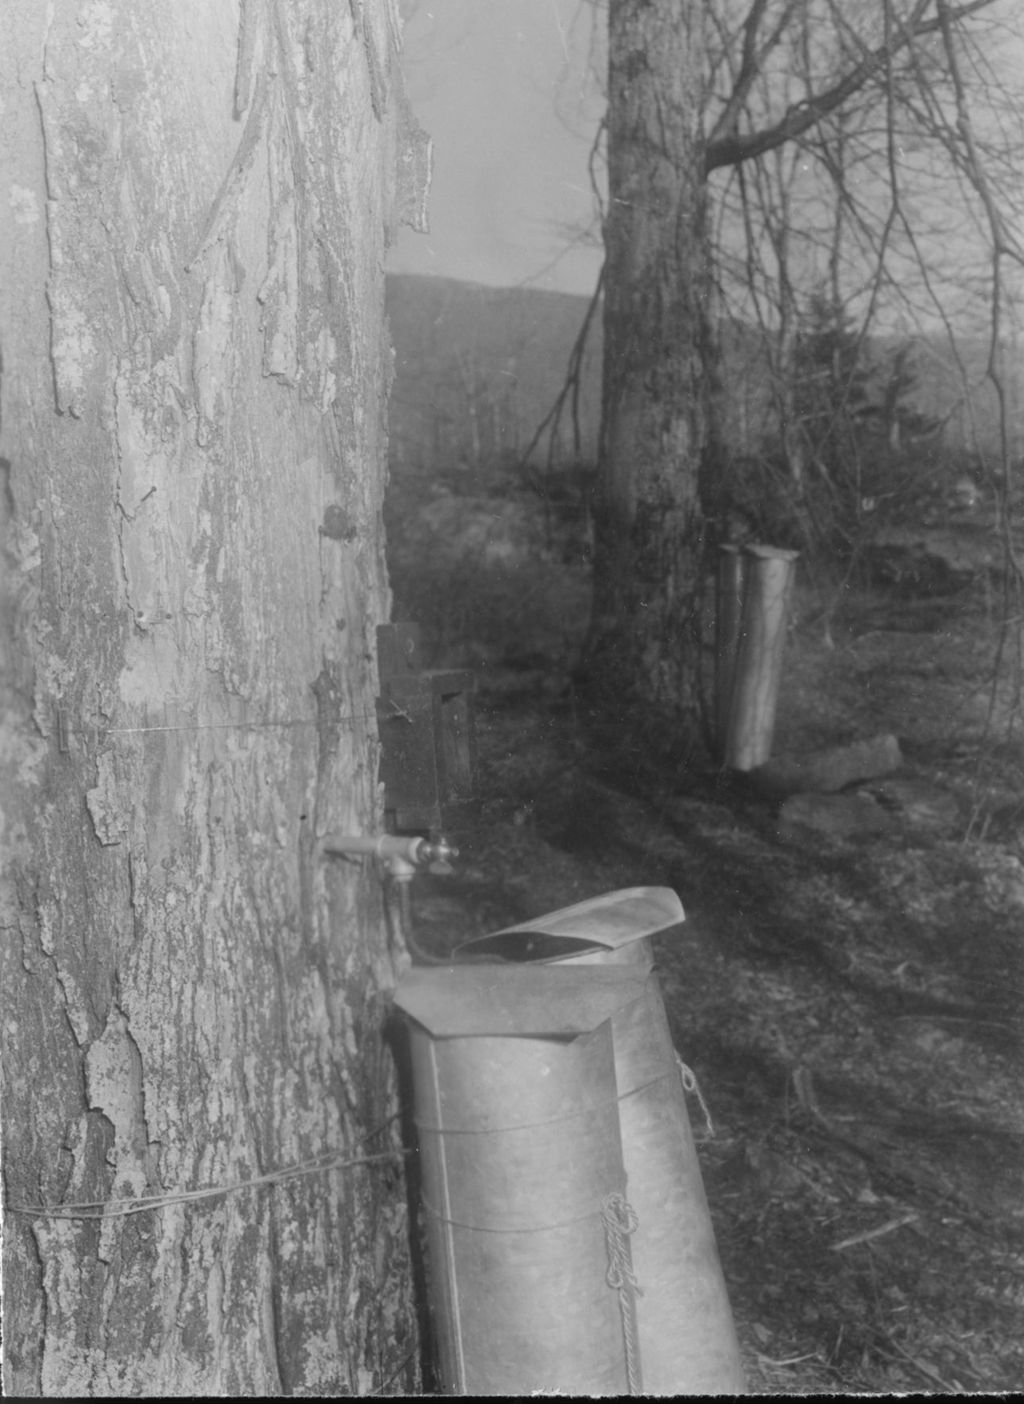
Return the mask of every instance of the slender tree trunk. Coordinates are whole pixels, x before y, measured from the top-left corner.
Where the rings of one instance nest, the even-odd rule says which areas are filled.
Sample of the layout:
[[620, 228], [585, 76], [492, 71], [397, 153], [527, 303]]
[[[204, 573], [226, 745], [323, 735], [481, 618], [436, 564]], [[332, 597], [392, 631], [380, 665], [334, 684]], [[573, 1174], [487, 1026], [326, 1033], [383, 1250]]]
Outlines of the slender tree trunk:
[[[119, 0], [93, 6], [59, 0], [7, 9], [0, 62], [5, 112], [0, 151], [7, 229], [0, 249], [5, 545], [0, 783], [5, 872], [0, 894], [4, 1228], [4, 1387], [9, 1394], [349, 1393], [416, 1385], [400, 1158], [304, 1174], [275, 1186], [239, 1187], [280, 1168], [396, 1150], [393, 1084], [380, 1036], [392, 977], [375, 877], [360, 866], [322, 861], [316, 841], [329, 827], [368, 832], [378, 825], [374, 628], [388, 610], [381, 527], [388, 352], [383, 319], [383, 260], [403, 145], [393, 0], [241, 0]], [[115, 1210], [144, 1195], [168, 1202], [128, 1216]], [[193, 1203], [173, 1196], [206, 1186], [225, 1192]]]
[[700, 568], [701, 515], [698, 480], [708, 424], [708, 389], [701, 351], [707, 313], [708, 282], [701, 77], [702, 6], [691, 0], [609, 0], [608, 207], [604, 233], [606, 247], [603, 396], [595, 550], [595, 599], [583, 679], [607, 703], [631, 698], [673, 715], [689, 711], [694, 696], [693, 613]]

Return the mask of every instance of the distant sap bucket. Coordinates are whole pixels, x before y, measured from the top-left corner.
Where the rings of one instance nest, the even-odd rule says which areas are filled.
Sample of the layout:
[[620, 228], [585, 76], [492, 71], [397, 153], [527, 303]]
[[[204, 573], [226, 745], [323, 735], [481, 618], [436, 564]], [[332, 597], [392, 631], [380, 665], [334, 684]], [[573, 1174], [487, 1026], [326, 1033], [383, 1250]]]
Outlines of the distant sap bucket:
[[621, 1396], [628, 1387], [624, 1326], [619, 1294], [610, 1286], [604, 1207], [625, 1192], [611, 1018], [621, 1005], [637, 1003], [644, 981], [632, 972], [476, 965], [409, 971], [396, 990], [396, 1002], [409, 1015], [416, 1121], [419, 1130], [429, 1274], [442, 1388], [447, 1394], [520, 1395], [539, 1392]]
[[789, 607], [795, 580], [796, 551], [751, 544], [740, 554], [723, 547], [719, 559], [716, 682], [717, 741], [727, 768], [746, 772], [767, 761], [771, 754]]
[[[636, 998], [611, 1015], [621, 1143], [627, 1179], [627, 1197], [639, 1220], [632, 1241], [633, 1268], [642, 1294], [635, 1303], [643, 1390], [655, 1395], [745, 1393], [747, 1388], [671, 1036], [657, 977], [649, 974]], [[628, 966], [640, 976], [654, 965], [649, 937], [684, 921], [683, 907], [671, 888], [634, 888], [608, 894], [462, 946], [478, 955], [493, 941], [504, 954], [513, 952], [515, 936], [522, 937], [529, 961], [542, 960], [545, 944], [557, 966]], [[566, 941], [578, 942], [580, 950], [567, 955]]]

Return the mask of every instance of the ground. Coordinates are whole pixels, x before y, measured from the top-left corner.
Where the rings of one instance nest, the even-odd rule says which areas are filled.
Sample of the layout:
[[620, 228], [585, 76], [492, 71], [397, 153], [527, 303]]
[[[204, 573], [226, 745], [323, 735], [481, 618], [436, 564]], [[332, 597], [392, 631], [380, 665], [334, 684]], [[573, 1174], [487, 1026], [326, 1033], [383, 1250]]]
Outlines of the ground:
[[[700, 1083], [689, 1109], [750, 1387], [772, 1393], [1012, 1390], [1024, 1388], [1024, 1117], [1021, 1000], [1024, 982], [1024, 742], [1011, 726], [1016, 699], [1011, 661], [1020, 639], [1000, 634], [998, 590], [988, 569], [939, 597], [898, 581], [825, 594], [801, 578], [786, 650], [774, 754], [805, 755], [825, 746], [894, 733], [904, 759], [893, 775], [864, 784], [837, 823], [828, 806], [783, 811], [782, 798], [722, 772], [696, 749], [686, 765], [659, 772], [595, 748], [568, 676], [585, 608], [585, 566], [548, 549], [523, 567], [518, 513], [492, 502], [488, 533], [465, 553], [450, 530], [445, 550], [423, 548], [423, 535], [391, 522], [399, 618], [420, 615], [442, 664], [476, 664], [479, 820], [458, 837], [461, 853], [453, 875], [416, 877], [411, 905], [419, 943], [442, 955], [465, 939], [615, 888], [661, 884], [677, 890], [688, 916], [683, 927], [653, 944], [675, 1044]], [[434, 494], [433, 517], [462, 520], [453, 497]], [[993, 690], [994, 660], [1002, 640], [1006, 668]]]

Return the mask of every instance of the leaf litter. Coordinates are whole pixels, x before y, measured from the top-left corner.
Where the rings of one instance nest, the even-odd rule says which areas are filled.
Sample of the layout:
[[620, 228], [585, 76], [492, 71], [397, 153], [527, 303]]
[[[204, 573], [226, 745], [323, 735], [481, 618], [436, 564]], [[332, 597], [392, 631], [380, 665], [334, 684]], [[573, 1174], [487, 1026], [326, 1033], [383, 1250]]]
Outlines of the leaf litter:
[[618, 887], [665, 884], [680, 893], [686, 925], [652, 943], [675, 1044], [697, 1076], [717, 1131], [710, 1139], [696, 1098], [690, 1108], [721, 1258], [751, 1389], [767, 1393], [1001, 1392], [1024, 1388], [1024, 1045], [1021, 1016], [1024, 968], [1024, 743], [1012, 738], [980, 751], [989, 710], [977, 668], [986, 660], [977, 614], [964, 601], [943, 615], [940, 634], [905, 628], [884, 597], [869, 606], [887, 627], [858, 632], [854, 609], [828, 649], [808, 626], [791, 631], [775, 750], [896, 731], [907, 761], [902, 774], [954, 797], [956, 805], [929, 809], [932, 821], [853, 839], [825, 835], [796, 841], [778, 825], [776, 803], [705, 767], [653, 776], [594, 749], [567, 688], [557, 695], [549, 677], [486, 669], [478, 707], [480, 820], [461, 840], [463, 855], [455, 876], [416, 878], [413, 906], [419, 941], [441, 956], [468, 938]]

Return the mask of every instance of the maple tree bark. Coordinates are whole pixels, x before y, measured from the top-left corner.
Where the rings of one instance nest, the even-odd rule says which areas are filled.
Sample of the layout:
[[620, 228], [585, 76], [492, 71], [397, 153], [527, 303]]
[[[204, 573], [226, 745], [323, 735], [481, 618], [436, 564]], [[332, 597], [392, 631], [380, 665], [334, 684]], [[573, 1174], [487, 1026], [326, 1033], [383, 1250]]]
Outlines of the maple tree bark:
[[612, 0], [609, 6], [608, 203], [604, 232], [605, 248], [603, 419], [599, 459], [600, 497], [595, 525], [595, 597], [583, 677], [604, 700], [638, 698], [670, 713], [688, 709], [693, 697], [692, 634], [701, 529], [698, 475], [707, 433], [709, 384], [703, 356], [708, 287], [704, 150], [701, 132], [701, 6], [672, 0]]
[[[393, 976], [376, 876], [358, 864], [324, 863], [317, 840], [328, 828], [370, 832], [379, 825], [374, 631], [389, 609], [382, 531], [389, 351], [383, 313], [383, 252], [403, 200], [396, 172], [418, 165], [397, 76], [398, 16], [392, 0], [360, 4], [134, 0], [84, 6], [61, 0], [9, 11], [0, 58], [5, 107], [0, 184], [12, 215], [0, 252], [5, 559], [0, 747], [4, 874], [0, 895], [4, 1229], [4, 1389], [17, 1395], [363, 1393], [415, 1387], [417, 1350], [392, 1070], [380, 1037]], [[384, 1153], [391, 1158], [237, 1189], [276, 1170]], [[144, 1195], [168, 1201], [142, 1213], [111, 1212]], [[193, 1203], [174, 1196], [207, 1186], [228, 1191]]]

